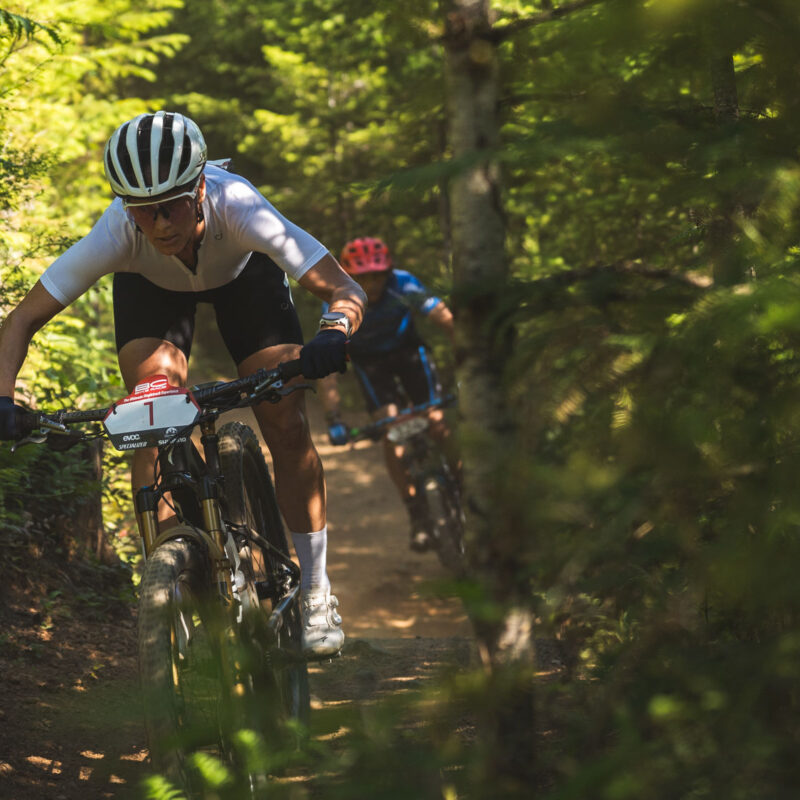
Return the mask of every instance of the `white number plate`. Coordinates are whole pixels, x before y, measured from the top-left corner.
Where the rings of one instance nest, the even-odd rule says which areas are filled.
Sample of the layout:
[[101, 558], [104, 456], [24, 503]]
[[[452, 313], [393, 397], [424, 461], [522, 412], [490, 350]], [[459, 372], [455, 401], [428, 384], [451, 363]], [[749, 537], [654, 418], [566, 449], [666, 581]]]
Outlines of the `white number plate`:
[[429, 424], [427, 418], [419, 416], [394, 424], [387, 433], [387, 438], [394, 443], [398, 444], [406, 441], [428, 428]]
[[194, 423], [201, 409], [188, 389], [170, 386], [165, 375], [155, 375], [136, 386], [133, 393], [115, 404], [102, 422], [114, 447], [119, 450], [129, 450], [160, 445], [168, 441], [185, 442], [192, 431], [186, 429], [179, 437], [172, 439], [180, 430]]

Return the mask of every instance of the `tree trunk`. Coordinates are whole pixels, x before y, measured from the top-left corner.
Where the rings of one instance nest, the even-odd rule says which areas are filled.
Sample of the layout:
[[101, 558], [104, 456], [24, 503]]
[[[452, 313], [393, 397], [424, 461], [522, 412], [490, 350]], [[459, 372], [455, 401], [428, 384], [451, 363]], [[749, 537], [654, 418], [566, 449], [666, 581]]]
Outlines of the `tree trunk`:
[[[736, 218], [742, 216], [744, 212], [736, 195], [730, 194], [721, 198], [719, 209], [713, 217], [709, 226], [708, 243], [714, 281], [716, 285], [727, 286], [742, 282], [745, 278], [745, 267], [739, 258], [736, 243]], [[729, 128], [732, 136], [739, 117], [739, 110], [733, 56], [731, 51], [712, 40], [711, 47], [710, 73], [715, 115], [718, 125]], [[724, 160], [717, 167], [720, 172], [724, 171], [728, 165]]]
[[722, 123], [731, 123], [739, 118], [738, 96], [736, 84], [733, 56], [730, 51], [726, 50], [722, 52], [716, 52], [712, 55], [710, 68], [714, 101], [714, 109], [717, 120]]
[[[441, 178], [439, 182], [438, 202], [439, 224], [442, 240], [441, 250], [443, 263], [451, 265], [453, 260], [452, 245], [451, 216], [449, 189], [447, 178]], [[437, 124], [438, 156], [443, 162], [447, 156], [448, 148], [448, 141], [447, 120], [443, 119]]]
[[81, 552], [93, 554], [99, 563], [109, 566], [119, 565], [119, 558], [106, 537], [103, 521], [102, 508], [102, 463], [103, 439], [94, 439], [82, 447], [82, 454], [89, 466], [89, 479], [97, 484], [97, 491], [80, 506], [73, 525], [73, 533], [76, 545]]
[[499, 500], [514, 451], [514, 428], [500, 384], [507, 349], [496, 333], [499, 303], [509, 275], [504, 250], [505, 226], [501, 207], [499, 169], [493, 157], [499, 138], [496, 50], [490, 36], [489, 3], [485, 0], [447, 0], [444, 4], [446, 31], [445, 38], [450, 148], [454, 159], [462, 167], [452, 179], [449, 192], [454, 273], [454, 308], [456, 323], [456, 369], [460, 387], [459, 398], [470, 562], [490, 604], [504, 609], [502, 620], [472, 615], [488, 681], [487, 701], [479, 722], [487, 759], [481, 768], [479, 796], [529, 797], [533, 760], [533, 636], [531, 600], [525, 581], [519, 575], [518, 559], [520, 530]]

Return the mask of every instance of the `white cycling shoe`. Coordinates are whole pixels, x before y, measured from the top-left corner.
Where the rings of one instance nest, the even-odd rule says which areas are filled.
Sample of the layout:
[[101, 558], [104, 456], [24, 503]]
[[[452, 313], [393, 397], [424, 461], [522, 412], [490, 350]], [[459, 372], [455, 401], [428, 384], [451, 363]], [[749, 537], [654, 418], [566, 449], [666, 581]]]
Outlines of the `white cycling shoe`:
[[314, 659], [331, 657], [338, 654], [344, 643], [344, 633], [341, 628], [342, 619], [336, 610], [338, 603], [337, 598], [325, 589], [315, 589], [308, 592], [302, 599], [302, 620], [303, 624], [302, 639], [302, 648], [304, 656]]

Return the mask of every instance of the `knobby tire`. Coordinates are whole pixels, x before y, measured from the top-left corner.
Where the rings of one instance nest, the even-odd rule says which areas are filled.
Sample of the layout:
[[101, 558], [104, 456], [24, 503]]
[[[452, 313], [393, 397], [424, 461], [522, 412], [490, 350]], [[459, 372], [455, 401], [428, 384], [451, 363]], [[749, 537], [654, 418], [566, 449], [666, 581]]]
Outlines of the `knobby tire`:
[[216, 742], [217, 736], [215, 707], [218, 684], [211, 644], [212, 638], [206, 628], [208, 606], [206, 594], [209, 586], [208, 559], [197, 544], [188, 540], [171, 540], [158, 547], [147, 560], [141, 582], [138, 616], [138, 654], [145, 722], [153, 767], [177, 786], [186, 789], [191, 795], [195, 779], [191, 763], [191, 754]]
[[[268, 618], [273, 606], [273, 598], [263, 596], [260, 603], [263, 614], [259, 615], [249, 643], [251, 663], [260, 665], [260, 669], [251, 669], [252, 679], [246, 688], [247, 699], [241, 704], [243, 715], [242, 723], [253, 725], [264, 737], [266, 744], [285, 747], [288, 740], [296, 742], [299, 731], [308, 728], [310, 697], [307, 668], [303, 658], [301, 645], [302, 623], [298, 602], [293, 604], [284, 619], [278, 642], [266, 640], [257, 623]], [[226, 520], [253, 530], [288, 558], [289, 548], [268, 468], [255, 433], [247, 426], [237, 421], [221, 426], [219, 448], [224, 484]], [[246, 578], [267, 586], [279, 584], [286, 573], [281, 561], [268, 549], [255, 546], [239, 552]], [[300, 727], [288, 731], [287, 723], [300, 723]]]
[[464, 536], [464, 521], [458, 486], [443, 454], [439, 454], [441, 461], [436, 471], [426, 479], [424, 489], [435, 531], [436, 553], [443, 567], [460, 579], [465, 574]]

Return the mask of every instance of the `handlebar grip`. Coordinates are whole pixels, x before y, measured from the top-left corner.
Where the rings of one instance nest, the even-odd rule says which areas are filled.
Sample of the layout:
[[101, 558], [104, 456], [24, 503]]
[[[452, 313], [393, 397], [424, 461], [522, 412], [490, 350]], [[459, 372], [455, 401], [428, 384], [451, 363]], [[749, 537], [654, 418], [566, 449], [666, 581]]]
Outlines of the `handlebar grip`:
[[18, 439], [24, 438], [28, 436], [40, 426], [39, 419], [39, 414], [35, 412], [25, 412], [18, 415], [17, 426], [19, 434]]
[[290, 361], [282, 363], [278, 365], [282, 378], [286, 380], [296, 377], [302, 374], [300, 363], [300, 359], [295, 359]]

